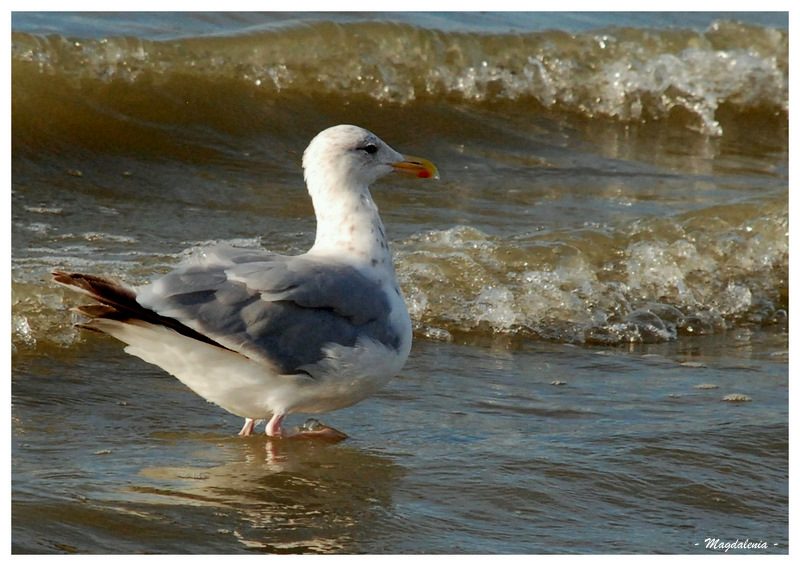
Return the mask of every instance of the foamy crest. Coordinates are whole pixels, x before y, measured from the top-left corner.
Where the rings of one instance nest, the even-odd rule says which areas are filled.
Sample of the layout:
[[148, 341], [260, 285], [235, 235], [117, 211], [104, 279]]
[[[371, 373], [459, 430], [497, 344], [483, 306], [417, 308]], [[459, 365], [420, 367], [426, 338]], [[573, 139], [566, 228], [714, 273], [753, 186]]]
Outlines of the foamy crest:
[[16, 68], [60, 76], [78, 85], [87, 79], [104, 83], [118, 81], [167, 88], [175, 81], [190, 80], [193, 85], [202, 84], [227, 89], [234, 83], [267, 97], [281, 92], [300, 93], [314, 97], [332, 93], [346, 96], [363, 95], [384, 102], [406, 104], [443, 95], [464, 101], [506, 101], [535, 102], [550, 110], [626, 122], [672, 120], [712, 137], [723, 134], [717, 113], [723, 105], [737, 112], [762, 111], [788, 114], [788, 32], [720, 20], [704, 32], [688, 30], [654, 30], [622, 28], [571, 35], [557, 31], [505, 35], [450, 33], [382, 22], [339, 24], [317, 23], [231, 38], [199, 38], [162, 42], [122, 37], [95, 40], [71, 40], [56, 36], [41, 37], [18, 33], [12, 37], [12, 59]]
[[586, 242], [587, 235], [561, 234], [554, 240], [552, 236], [501, 240], [464, 226], [426, 233], [400, 245], [398, 256], [399, 279], [410, 299], [410, 310], [421, 336], [450, 338], [457, 333], [484, 333], [518, 335], [565, 342], [615, 344], [625, 342], [659, 342], [674, 339], [680, 334], [692, 335], [718, 333], [739, 323], [785, 324], [788, 305], [788, 239], [783, 225], [789, 212], [785, 209], [771, 218], [769, 206], [745, 223], [732, 244], [729, 230], [700, 232], [692, 229], [698, 219], [638, 221], [597, 236], [598, 247]]

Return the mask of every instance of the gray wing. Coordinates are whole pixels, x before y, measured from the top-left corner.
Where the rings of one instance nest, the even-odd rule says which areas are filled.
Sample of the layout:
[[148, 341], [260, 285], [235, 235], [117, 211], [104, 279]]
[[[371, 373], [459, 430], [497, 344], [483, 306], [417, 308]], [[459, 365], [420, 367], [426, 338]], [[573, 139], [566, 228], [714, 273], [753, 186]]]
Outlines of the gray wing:
[[390, 304], [382, 288], [351, 266], [311, 259], [304, 256], [289, 257], [263, 252], [230, 249], [212, 251], [204, 260], [185, 265], [138, 291], [137, 302], [163, 316], [173, 318], [216, 342], [251, 358], [265, 361], [276, 366], [283, 373], [297, 373], [304, 366], [316, 363], [323, 357], [323, 347], [330, 343], [353, 346], [360, 337], [367, 337], [397, 349], [402, 338], [389, 324]]

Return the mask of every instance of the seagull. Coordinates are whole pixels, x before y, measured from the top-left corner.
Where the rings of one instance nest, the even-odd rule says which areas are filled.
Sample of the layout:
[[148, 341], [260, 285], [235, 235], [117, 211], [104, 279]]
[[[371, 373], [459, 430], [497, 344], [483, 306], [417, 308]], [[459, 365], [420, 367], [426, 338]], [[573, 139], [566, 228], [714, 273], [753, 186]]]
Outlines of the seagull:
[[259, 250], [220, 246], [210, 248], [147, 285], [137, 287], [102, 276], [53, 271], [54, 281], [90, 297], [95, 303], [73, 309], [90, 320], [77, 326], [113, 336], [127, 345], [125, 351], [165, 370], [205, 399], [246, 420], [239, 435], [252, 435], [256, 421], [267, 420], [265, 432], [269, 437], [320, 436], [347, 438], [345, 434], [323, 425], [284, 429], [283, 419], [291, 413], [324, 413], [353, 405], [374, 394], [401, 370], [411, 350], [412, 330], [408, 310], [396, 278], [393, 259], [378, 209], [370, 194], [369, 185], [392, 172], [424, 178], [438, 178], [438, 170], [429, 160], [401, 155], [368, 130], [352, 125], [339, 125], [324, 130], [313, 139], [303, 155], [304, 178], [313, 204], [317, 225], [314, 244], [305, 254], [290, 256]]

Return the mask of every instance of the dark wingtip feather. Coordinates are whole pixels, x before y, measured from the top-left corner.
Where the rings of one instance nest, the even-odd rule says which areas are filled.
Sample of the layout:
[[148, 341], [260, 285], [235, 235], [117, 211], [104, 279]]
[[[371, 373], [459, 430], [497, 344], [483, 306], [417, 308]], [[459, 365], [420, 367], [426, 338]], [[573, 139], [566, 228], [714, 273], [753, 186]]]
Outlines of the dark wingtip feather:
[[[134, 324], [138, 321], [167, 327], [196, 340], [222, 348], [217, 342], [172, 318], [163, 316], [139, 304], [136, 298], [136, 292], [133, 288], [109, 278], [55, 270], [51, 273], [55, 282], [77, 291], [90, 297], [101, 304], [87, 305], [75, 307], [73, 310], [93, 320], [100, 319], [109, 319]], [[92, 326], [91, 322], [75, 325], [88, 330], [103, 332], [103, 330]]]
[[102, 303], [114, 306], [130, 307], [136, 304], [136, 292], [131, 288], [110, 278], [74, 273], [69, 273], [57, 270], [52, 272], [56, 283], [70, 287], [83, 293]]

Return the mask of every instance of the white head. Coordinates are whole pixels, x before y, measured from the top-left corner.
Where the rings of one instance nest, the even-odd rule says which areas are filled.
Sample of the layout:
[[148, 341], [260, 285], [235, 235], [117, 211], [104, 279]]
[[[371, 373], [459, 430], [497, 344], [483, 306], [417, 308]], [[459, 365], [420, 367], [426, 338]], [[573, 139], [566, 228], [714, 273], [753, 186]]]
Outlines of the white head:
[[428, 160], [403, 155], [395, 151], [374, 134], [360, 127], [349, 125], [339, 125], [327, 129], [318, 134], [310, 143], [303, 156], [304, 176], [310, 192], [313, 197], [317, 191], [331, 191], [341, 187], [353, 191], [362, 192], [378, 179], [392, 172], [408, 173], [422, 178], [429, 177], [439, 178], [436, 169]]

